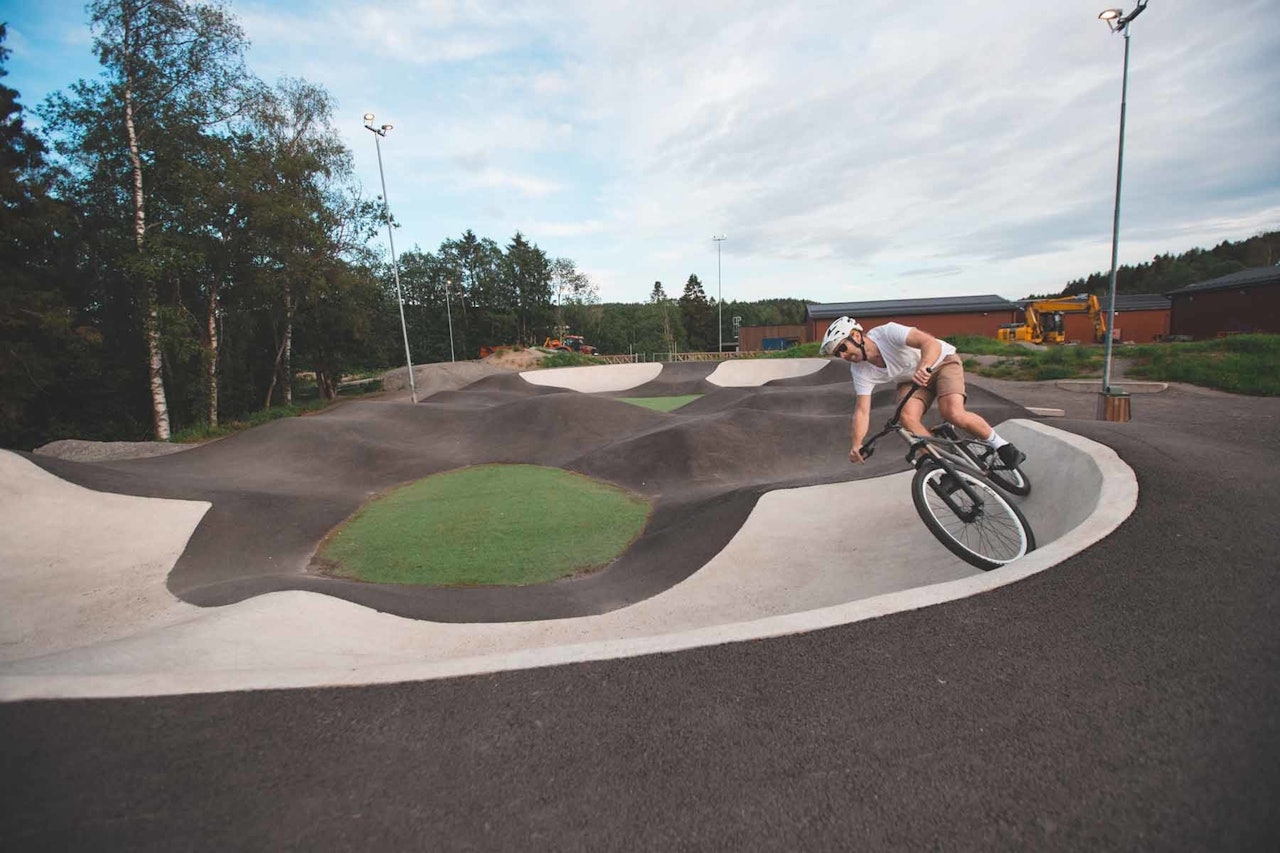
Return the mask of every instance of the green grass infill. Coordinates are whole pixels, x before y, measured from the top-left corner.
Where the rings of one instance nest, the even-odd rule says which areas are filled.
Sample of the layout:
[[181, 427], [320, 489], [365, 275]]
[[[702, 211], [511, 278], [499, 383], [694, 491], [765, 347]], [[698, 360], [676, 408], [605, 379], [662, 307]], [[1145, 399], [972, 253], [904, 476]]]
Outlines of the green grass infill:
[[641, 398], [629, 397], [621, 397], [616, 399], [639, 406], [662, 412], [670, 412], [704, 396], [700, 394]]
[[332, 574], [371, 582], [436, 586], [517, 586], [541, 583], [602, 568], [623, 552], [642, 531], [651, 508], [646, 500], [617, 487], [564, 470], [530, 465], [493, 464], [466, 468], [431, 476], [394, 490], [366, 504], [323, 543], [317, 554], [319, 564]]
[[[1274, 366], [1280, 362], [1280, 335], [1250, 334], [1184, 343], [1172, 342], [1143, 345], [1117, 345], [1113, 347], [1113, 359], [1125, 359], [1127, 376], [1132, 379], [1183, 382], [1233, 393], [1261, 396], [1280, 396], [1280, 375]], [[1103, 345], [1051, 346], [1041, 349], [1015, 348], [994, 364], [982, 365], [975, 359], [965, 359], [966, 370], [979, 375], [1011, 380], [1038, 381], [1073, 378], [1097, 378], [1102, 375], [1105, 350]], [[1116, 383], [1123, 387], [1124, 379]]]

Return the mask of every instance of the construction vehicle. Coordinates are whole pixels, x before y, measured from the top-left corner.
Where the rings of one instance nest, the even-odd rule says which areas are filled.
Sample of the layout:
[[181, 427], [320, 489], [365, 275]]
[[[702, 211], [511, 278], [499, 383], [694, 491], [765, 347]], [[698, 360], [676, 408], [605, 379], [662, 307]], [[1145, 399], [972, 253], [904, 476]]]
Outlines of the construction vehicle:
[[1097, 296], [1090, 294], [1083, 296], [1036, 300], [1028, 303], [1024, 309], [1024, 323], [1002, 324], [998, 331], [998, 339], [1005, 342], [1027, 342], [1035, 344], [1052, 343], [1064, 343], [1066, 339], [1063, 314], [1087, 313], [1092, 324], [1095, 344], [1105, 342], [1107, 332], [1106, 321]]
[[579, 353], [585, 355], [598, 355], [598, 349], [586, 343], [582, 335], [563, 334], [560, 338], [547, 337], [542, 346], [546, 348], [561, 351]]

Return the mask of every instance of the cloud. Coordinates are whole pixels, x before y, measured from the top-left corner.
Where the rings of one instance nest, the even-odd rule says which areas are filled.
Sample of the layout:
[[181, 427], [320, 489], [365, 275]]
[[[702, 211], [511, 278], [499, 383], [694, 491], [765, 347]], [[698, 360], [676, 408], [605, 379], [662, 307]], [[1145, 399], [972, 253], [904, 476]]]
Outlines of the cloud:
[[[264, 77], [301, 76], [327, 87], [339, 102], [337, 120], [366, 186], [378, 186], [377, 161], [358, 117], [369, 110], [397, 127], [383, 143], [388, 182], [407, 241], [430, 245], [468, 229], [501, 240], [519, 228], [545, 248], [600, 274], [603, 297], [643, 299], [654, 281], [714, 280], [717, 258], [711, 234], [726, 233], [721, 265], [736, 294], [844, 299], [999, 292], [1014, 296], [1050, 290], [1109, 262], [1123, 42], [1097, 21], [1097, 0], [992, 7], [972, 0], [781, 5], [771, 0], [680, 2], [673, 0], [529, 0], [237, 2], [232, 6], [254, 43], [249, 64]], [[1132, 33], [1120, 247], [1123, 263], [1280, 227], [1280, 61], [1273, 0], [1230, 0], [1228, 13], [1209, 15], [1189, 4], [1152, 4]]]

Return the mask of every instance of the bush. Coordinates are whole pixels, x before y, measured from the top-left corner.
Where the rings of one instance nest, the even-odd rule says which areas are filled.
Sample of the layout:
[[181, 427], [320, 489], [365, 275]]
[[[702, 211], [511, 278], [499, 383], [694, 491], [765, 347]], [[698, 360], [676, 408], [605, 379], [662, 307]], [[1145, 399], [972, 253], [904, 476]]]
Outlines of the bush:
[[563, 351], [555, 351], [541, 360], [539, 364], [543, 368], [588, 366], [607, 364], [603, 359], [578, 353]]

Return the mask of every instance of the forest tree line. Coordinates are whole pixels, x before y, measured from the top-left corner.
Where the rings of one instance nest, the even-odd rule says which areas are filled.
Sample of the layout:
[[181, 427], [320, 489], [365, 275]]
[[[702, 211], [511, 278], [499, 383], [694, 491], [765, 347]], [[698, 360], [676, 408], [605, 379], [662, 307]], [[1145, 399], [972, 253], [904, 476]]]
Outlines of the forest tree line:
[[[1150, 262], [1134, 265], [1121, 265], [1116, 268], [1116, 294], [1163, 294], [1185, 286], [1214, 279], [1247, 269], [1280, 265], [1280, 231], [1270, 231], [1237, 242], [1223, 241], [1211, 249], [1196, 248], [1177, 255], [1165, 254], [1155, 256]], [[1085, 277], [1070, 281], [1060, 293], [1029, 297], [1072, 296], [1092, 293], [1101, 297], [1109, 293], [1110, 270], [1095, 272]]]
[[[333, 397], [343, 376], [404, 363], [399, 299], [402, 294], [408, 342], [415, 364], [476, 357], [480, 346], [539, 342], [568, 326], [608, 352], [665, 351], [714, 345], [713, 307], [694, 275], [674, 300], [662, 292], [645, 306], [599, 306], [595, 287], [570, 259], [551, 257], [518, 231], [504, 246], [469, 230], [430, 253], [415, 247], [392, 264], [382, 252], [386, 212], [381, 200], [362, 197], [351, 158], [334, 127], [333, 104], [326, 90], [298, 78], [267, 85], [247, 70], [244, 32], [224, 6], [173, 0], [94, 0], [87, 8], [102, 73], [93, 80], [81, 80], [37, 106], [42, 135], [28, 130], [19, 91], [0, 84], [0, 424], [0, 447], [28, 449], [61, 437], [107, 440], [169, 439], [175, 431], [242, 417], [270, 406], [290, 405], [301, 375], [324, 397]], [[782, 304], [791, 318], [804, 316], [802, 299], [731, 308], [745, 322], [777, 322]], [[7, 75], [6, 31], [0, 23], [0, 79]]]

